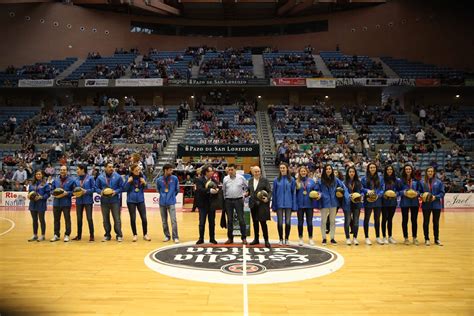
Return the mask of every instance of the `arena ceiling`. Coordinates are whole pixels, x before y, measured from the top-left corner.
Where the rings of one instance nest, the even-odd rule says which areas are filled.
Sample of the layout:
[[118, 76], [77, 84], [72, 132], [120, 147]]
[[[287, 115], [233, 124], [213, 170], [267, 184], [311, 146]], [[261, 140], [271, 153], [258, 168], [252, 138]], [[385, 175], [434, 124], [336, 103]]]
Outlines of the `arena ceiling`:
[[179, 17], [191, 19], [205, 19], [220, 20], [231, 19], [235, 20], [256, 19], [271, 19], [289, 17], [295, 17], [353, 9], [376, 5], [387, 2], [384, 0], [55, 0], [22, 0], [18, 1], [8, 0], [4, 0], [1, 2], [19, 3], [60, 2], [73, 4], [95, 9], [139, 15], [158, 16]]

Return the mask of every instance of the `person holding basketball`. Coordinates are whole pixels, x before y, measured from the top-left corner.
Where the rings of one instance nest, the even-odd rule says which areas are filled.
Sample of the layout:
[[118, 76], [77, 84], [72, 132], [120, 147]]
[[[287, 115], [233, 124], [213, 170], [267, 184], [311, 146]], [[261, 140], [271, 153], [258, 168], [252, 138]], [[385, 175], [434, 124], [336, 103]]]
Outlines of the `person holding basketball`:
[[[36, 241], [44, 241], [45, 239], [46, 226], [45, 217], [45, 213], [47, 209], [47, 201], [50, 195], [51, 190], [50, 186], [46, 181], [46, 176], [42, 170], [35, 170], [34, 178], [28, 190], [29, 208], [32, 217], [33, 223], [33, 236], [28, 240], [29, 242]], [[38, 238], [38, 219], [41, 225], [41, 231], [42, 235]]]
[[101, 195], [101, 208], [105, 233], [102, 242], [111, 241], [111, 229], [110, 214], [111, 212], [114, 222], [114, 230], [116, 234], [116, 239], [119, 243], [123, 241], [123, 237], [121, 225], [120, 198], [124, 181], [118, 173], [114, 171], [113, 162], [108, 162], [105, 166], [105, 172], [97, 178], [95, 189], [97, 193]]

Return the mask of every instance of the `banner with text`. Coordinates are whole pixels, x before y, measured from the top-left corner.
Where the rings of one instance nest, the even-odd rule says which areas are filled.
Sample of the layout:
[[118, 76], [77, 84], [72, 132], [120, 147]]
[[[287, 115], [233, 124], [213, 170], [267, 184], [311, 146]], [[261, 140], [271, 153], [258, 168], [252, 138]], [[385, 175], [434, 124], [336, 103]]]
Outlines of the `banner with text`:
[[259, 156], [259, 145], [257, 144], [245, 145], [247, 144], [242, 144], [214, 145], [188, 144], [178, 144], [177, 153], [178, 157], [188, 156], [205, 155], [203, 156], [214, 155], [220, 156], [227, 155], [235, 155], [240, 156], [255, 157]]
[[473, 208], [474, 210], [474, 193], [446, 193], [444, 199], [444, 207], [448, 209], [451, 208]]
[[[0, 206], [13, 207], [28, 207], [29, 203], [27, 196], [27, 192], [8, 192], [0, 192]], [[155, 192], [145, 192], [145, 203], [147, 207], [159, 207], [159, 193]], [[100, 206], [101, 196], [95, 192], [93, 195], [93, 206]], [[176, 207], [180, 208], [183, 207], [183, 193], [178, 193], [177, 198], [176, 196], [177, 202]], [[126, 207], [126, 197], [127, 199], [126, 193], [122, 193], [122, 207]], [[52, 206], [54, 197], [49, 197], [47, 204], [48, 206]], [[75, 206], [75, 197], [72, 197], [72, 206]]]
[[171, 86], [181, 86], [185, 85], [198, 86], [226, 86], [253, 85], [264, 86], [269, 84], [269, 79], [247, 78], [249, 79], [244, 78], [238, 79], [240, 78], [232, 79], [213, 79], [199, 78], [197, 79], [169, 79], [166, 81], [166, 85]]
[[273, 78], [272, 81], [272, 85], [275, 86], [306, 86], [306, 79], [304, 78]]
[[415, 86], [415, 79], [389, 78], [386, 79], [382, 78], [336, 78], [336, 86], [340, 87], [349, 86], [369, 86], [373, 87], [394, 86]]
[[116, 79], [115, 82], [115, 86], [120, 87], [146, 87], [163, 86], [163, 79], [161, 78], [146, 78], [144, 79]]
[[326, 78], [307, 78], [306, 80], [306, 84], [307, 88], [336, 88], [336, 79]]
[[438, 79], [416, 79], [416, 86], [419, 87], [437, 87], [441, 85], [440, 80]]
[[32, 80], [26, 79], [22, 79], [18, 81], [18, 87], [53, 87], [54, 83], [54, 79], [50, 79], [48, 80], [44, 79]]

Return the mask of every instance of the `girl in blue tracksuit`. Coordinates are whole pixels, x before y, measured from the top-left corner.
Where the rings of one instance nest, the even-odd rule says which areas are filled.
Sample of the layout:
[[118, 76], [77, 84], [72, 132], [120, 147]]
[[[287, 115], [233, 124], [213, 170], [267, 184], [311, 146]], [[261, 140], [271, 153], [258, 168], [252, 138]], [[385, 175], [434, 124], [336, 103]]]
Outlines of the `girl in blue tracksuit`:
[[408, 234], [408, 225], [409, 211], [411, 214], [411, 216], [413, 243], [418, 246], [417, 233], [417, 219], [419, 207], [419, 203], [418, 196], [414, 198], [409, 198], [405, 195], [407, 190], [411, 189], [415, 191], [419, 194], [420, 190], [420, 183], [414, 177], [414, 171], [412, 165], [407, 164], [402, 168], [400, 191], [401, 200], [400, 201], [400, 206], [402, 213], [402, 228], [405, 241], [405, 244], [409, 245]]
[[298, 224], [299, 244], [303, 246], [303, 230], [304, 218], [306, 215], [306, 223], [308, 232], [309, 242], [310, 245], [314, 245], [313, 236], [313, 201], [309, 198], [309, 193], [315, 189], [316, 184], [314, 180], [308, 176], [308, 170], [306, 166], [299, 167], [298, 176], [296, 182], [296, 192]]
[[430, 216], [433, 212], [433, 222], [434, 240], [437, 245], [442, 246], [442, 244], [439, 238], [439, 222], [442, 205], [441, 200], [444, 196], [445, 192], [443, 182], [436, 178], [435, 171], [434, 167], [428, 167], [425, 172], [425, 175], [420, 187], [422, 193], [427, 192], [431, 193], [433, 197], [433, 201], [427, 201], [422, 203], [423, 219], [423, 226], [425, 241], [425, 245], [430, 246], [429, 231], [429, 226]]
[[[390, 243], [395, 244], [396, 242], [394, 238], [392, 237], [393, 217], [395, 213], [397, 205], [397, 198], [391, 199], [385, 197], [384, 194], [382, 201], [382, 228], [383, 242], [386, 244]], [[395, 172], [393, 166], [389, 165], [385, 167], [384, 174], [384, 184], [385, 186], [384, 191], [391, 190], [397, 193], [397, 197], [399, 196], [400, 184], [400, 179], [396, 178]], [[387, 230], [388, 232], [388, 240], [387, 237]]]
[[133, 235], [132, 241], [135, 242], [137, 241], [136, 214], [136, 210], [138, 210], [142, 223], [143, 235], [144, 240], [151, 241], [147, 233], [147, 222], [146, 209], [144, 195], [144, 189], [146, 189], [146, 180], [144, 176], [141, 172], [141, 167], [137, 164], [132, 164], [130, 168], [131, 174], [127, 181], [124, 184], [123, 188], [123, 192], [127, 192], [127, 206], [129, 211], [130, 217], [130, 222]]
[[95, 191], [95, 182], [94, 177], [87, 174], [87, 165], [81, 164], [77, 166], [77, 172], [78, 176], [75, 180], [74, 188], [81, 187], [83, 194], [81, 197], [76, 197], [75, 204], [76, 202], [77, 224], [77, 236], [73, 240], [81, 241], [82, 235], [83, 217], [84, 209], [85, 211], [89, 229], [89, 242], [95, 241], [94, 236], [93, 211], [93, 194]]
[[[361, 180], [365, 197], [364, 210], [364, 230], [367, 246], [372, 244], [369, 237], [369, 221], [373, 210], [374, 216], [374, 223], [376, 235], [376, 240], [378, 244], [383, 244], [383, 242], [380, 238], [380, 219], [382, 203], [382, 198], [384, 191], [384, 185], [383, 178], [379, 176], [377, 171], [377, 167], [375, 163], [369, 163], [367, 167], [366, 176]], [[367, 193], [372, 190], [376, 192], [378, 199], [374, 202], [368, 202], [367, 197]]]
[[[275, 178], [273, 183], [272, 204], [272, 210], [277, 212], [277, 225], [280, 242], [280, 245], [288, 244], [291, 227], [291, 212], [298, 209], [296, 197], [296, 180], [289, 174], [288, 164], [282, 162], [279, 166], [279, 176]], [[283, 242], [283, 217], [285, 220], [285, 238]]]
[[[33, 223], [33, 236], [27, 241], [44, 241], [45, 239], [46, 224], [45, 221], [45, 213], [47, 209], [47, 201], [50, 195], [51, 190], [50, 186], [46, 181], [45, 173], [41, 170], [36, 170], [35, 173], [34, 178], [31, 185], [29, 184], [28, 193], [35, 191], [37, 195], [35, 198], [30, 200], [29, 205], [29, 209], [32, 217]], [[41, 226], [41, 231], [42, 235], [38, 238], [38, 219]]]
[[329, 213], [331, 244], [337, 244], [334, 238], [335, 236], [335, 221], [337, 208], [340, 203], [336, 196], [336, 190], [339, 186], [344, 189], [344, 195], [343, 199], [349, 199], [349, 194], [343, 182], [335, 177], [334, 171], [331, 165], [325, 165], [323, 169], [322, 176], [318, 183], [319, 190], [321, 197], [320, 201], [319, 201], [321, 209], [321, 222], [322, 244], [326, 246], [326, 224]]
[[[345, 202], [343, 206], [344, 214], [344, 228], [346, 239], [346, 244], [349, 245], [351, 244], [350, 237], [350, 232], [352, 229], [353, 237], [353, 241], [352, 241], [354, 245], [359, 245], [357, 238], [358, 234], [359, 224], [360, 211], [362, 206], [362, 201], [354, 203], [350, 198], [344, 200]], [[345, 181], [344, 183], [349, 193], [349, 198], [352, 193], [360, 193], [362, 196], [362, 184], [360, 180], [357, 172], [354, 167], [349, 167], [346, 172]]]

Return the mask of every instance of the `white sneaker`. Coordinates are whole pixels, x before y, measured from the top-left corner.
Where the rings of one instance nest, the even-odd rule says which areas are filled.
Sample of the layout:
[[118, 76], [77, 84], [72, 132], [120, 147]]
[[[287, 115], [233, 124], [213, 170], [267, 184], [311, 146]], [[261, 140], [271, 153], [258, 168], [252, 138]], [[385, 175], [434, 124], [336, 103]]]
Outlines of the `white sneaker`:
[[170, 237], [165, 237], [163, 240], [163, 242], [167, 242], [170, 241]]
[[388, 243], [395, 244], [397, 243], [395, 239], [393, 237], [389, 237], [388, 241], [390, 242]]
[[123, 237], [117, 237], [117, 242], [122, 242], [123, 241]]
[[303, 246], [304, 242], [303, 243], [303, 238], [299, 238], [299, 246]]
[[367, 245], [372, 245], [372, 243], [370, 239], [368, 237], [367, 239], [366, 237], [365, 242]]
[[45, 236], [43, 235], [38, 238], [38, 243], [40, 241], [44, 241], [45, 240]]
[[38, 241], [36, 240], [38, 240], [38, 236], [37, 235], [33, 235], [29, 240], [28, 238], [28, 242]]
[[431, 244], [430, 245], [430, 240], [425, 240], [425, 246], [430, 246]]
[[346, 239], [346, 245], [351, 245], [351, 241], [348, 237], [348, 239]]
[[353, 238], [353, 244], [355, 245], [359, 245], [359, 243], [357, 239], [358, 238]]
[[309, 239], [309, 245], [314, 246], [315, 244], [314, 240], [313, 239]]
[[143, 239], [147, 241], [151, 241], [151, 239], [148, 235], [144, 235]]
[[177, 238], [175, 238], [174, 241], [175, 244], [178, 244], [179, 243], [179, 239]]
[[289, 245], [289, 242], [286, 238], [284, 241], [284, 245]]
[[376, 241], [379, 245], [383, 245], [384, 243], [381, 238], [377, 237], [376, 240]]
[[383, 238], [383, 243], [387, 245], [389, 244], [389, 242], [387, 238]]
[[404, 243], [406, 245], [410, 245], [410, 242], [408, 238], [405, 238]]
[[284, 240], [280, 239], [279, 244], [280, 246], [283, 245], [283, 241]]
[[440, 240], [436, 240], [435, 243], [435, 244], [439, 246], [443, 246], [442, 242]]
[[70, 240], [70, 239], [68, 235], [65, 235], [64, 240], [64, 242], [69, 242]]
[[51, 239], [50, 238], [50, 242], [55, 242], [60, 240], [60, 239], [57, 235], [53, 235], [55, 236]]
[[132, 239], [132, 242], [136, 242], [138, 238], [137, 239], [137, 235], [134, 235]]
[[419, 245], [419, 243], [417, 239], [418, 238], [414, 238], [413, 240], [413, 244], [415, 245]]

